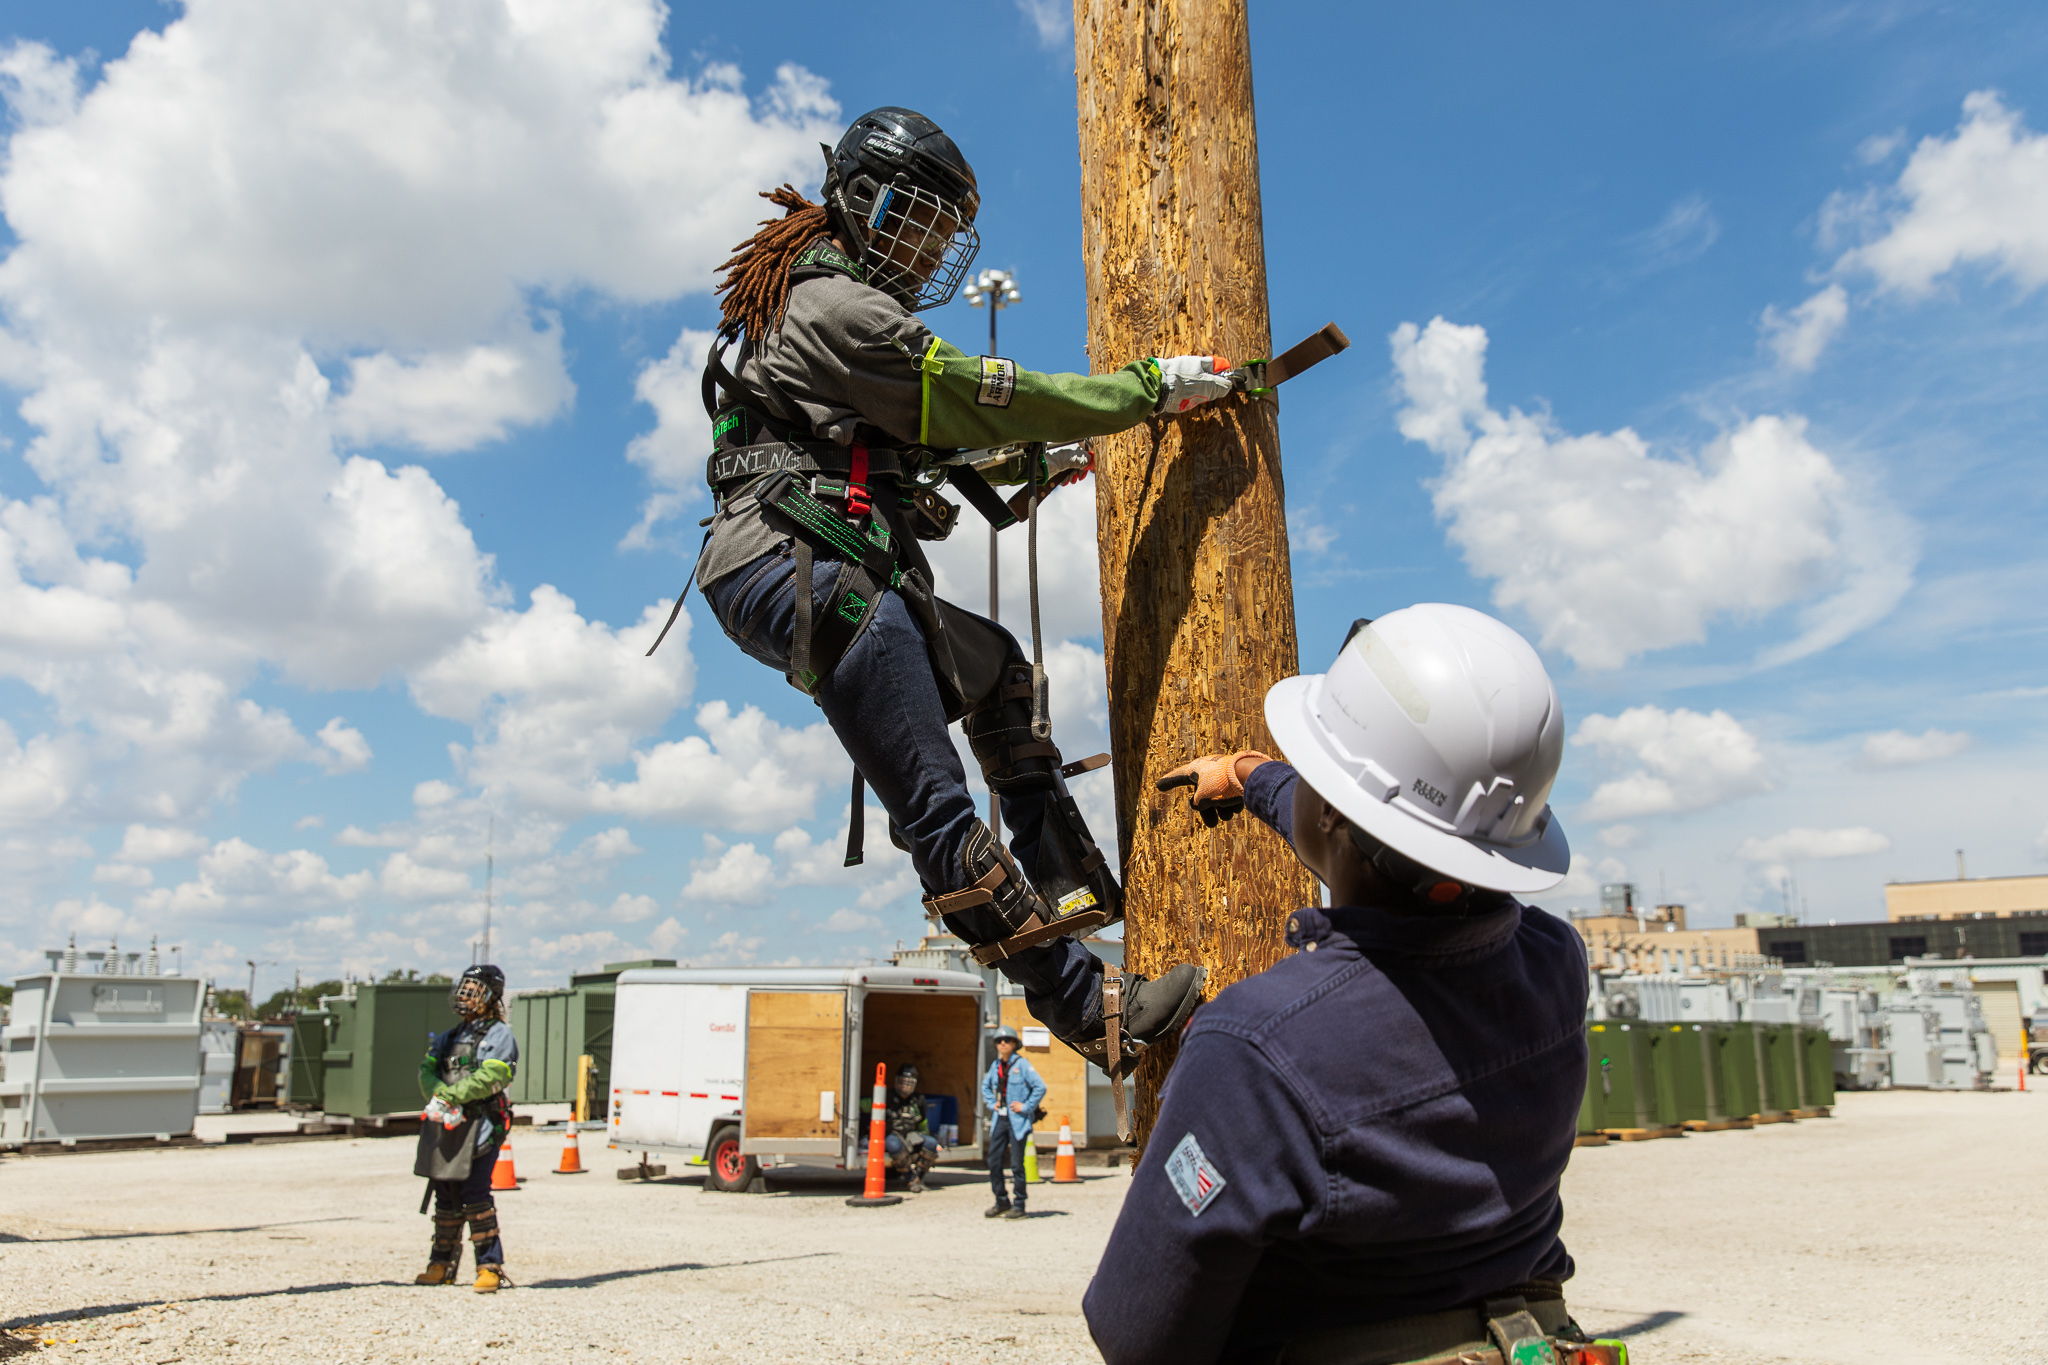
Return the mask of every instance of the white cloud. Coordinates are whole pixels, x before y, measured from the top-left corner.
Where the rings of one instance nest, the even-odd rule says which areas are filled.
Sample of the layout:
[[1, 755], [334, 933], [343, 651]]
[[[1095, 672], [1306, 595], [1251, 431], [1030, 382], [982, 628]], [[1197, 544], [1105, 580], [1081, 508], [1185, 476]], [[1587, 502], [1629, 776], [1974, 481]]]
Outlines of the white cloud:
[[521, 329], [504, 343], [475, 345], [405, 360], [384, 351], [350, 360], [350, 390], [334, 402], [335, 428], [341, 437], [360, 444], [397, 443], [435, 452], [462, 450], [503, 438], [512, 427], [543, 421], [570, 405], [575, 391], [563, 368], [560, 323], [552, 320], [543, 330]]
[[1923, 296], [1944, 275], [1964, 265], [1980, 264], [2030, 290], [2048, 281], [2048, 136], [2029, 132], [2018, 112], [2008, 109], [1996, 92], [1982, 89], [1964, 98], [1963, 119], [1951, 135], [1924, 138], [1915, 148], [1881, 211], [1873, 206], [1875, 238], [1845, 253], [1836, 264], [1837, 271], [1868, 273], [1883, 290]]
[[328, 752], [320, 756], [321, 763], [329, 773], [340, 773], [360, 770], [368, 765], [372, 757], [370, 746], [360, 731], [345, 724], [342, 717], [337, 716], [329, 720], [317, 733], [317, 737]]
[[171, 828], [155, 828], [140, 824], [131, 824], [126, 829], [121, 846], [114, 856], [117, 861], [133, 864], [148, 864], [194, 857], [208, 849], [212, 844], [206, 837], [193, 831]]
[[[26, 463], [44, 489], [26, 501], [0, 497], [0, 674], [36, 688], [57, 718], [47, 734], [0, 729], [0, 823], [190, 820], [231, 795], [250, 773], [305, 760], [344, 772], [368, 760], [368, 743], [343, 724], [311, 738], [238, 694], [259, 674], [330, 690], [406, 678], [483, 728], [464, 774], [490, 790], [578, 789], [660, 727], [690, 689], [684, 643], [628, 674], [629, 636], [545, 598], [518, 614], [453, 502], [426, 472], [353, 455], [365, 442], [463, 450], [551, 417], [573, 400], [560, 326], [538, 301], [577, 293], [641, 304], [700, 290], [760, 210], [757, 187], [816, 177], [818, 141], [836, 133], [837, 110], [818, 78], [788, 65], [754, 93], [725, 63], [676, 76], [659, 38], [669, 11], [653, 0], [456, 0], [424, 8], [399, 0], [300, 10], [248, 0], [193, 0], [157, 32], [145, 32], [80, 95], [78, 63], [32, 43], [0, 49], [0, 90], [15, 113], [0, 176], [12, 246], [0, 268], [0, 379], [25, 391]], [[528, 671], [515, 688], [461, 675], [524, 644], [598, 654]]]
[[701, 707], [694, 718], [706, 736], [661, 743], [632, 754], [636, 777], [624, 782], [600, 781], [578, 797], [592, 810], [646, 818], [684, 821], [749, 832], [769, 830], [812, 815], [822, 782], [832, 791], [844, 791], [850, 764], [828, 725], [822, 722], [798, 730], [780, 726], [751, 704], [735, 714], [727, 703], [718, 700]]
[[79, 69], [76, 59], [58, 57], [48, 46], [33, 41], [15, 41], [0, 50], [0, 93], [20, 124], [30, 127], [65, 123], [75, 113], [79, 91]]
[[1054, 50], [1070, 44], [1072, 36], [1072, 7], [1063, 0], [1016, 0], [1017, 9], [1033, 26], [1040, 46], [1047, 50]]
[[621, 924], [635, 923], [651, 919], [659, 910], [659, 905], [653, 898], [643, 894], [620, 893], [601, 916], [609, 922]]
[[1612, 669], [1641, 652], [1701, 641], [1716, 618], [1752, 619], [1800, 602], [1802, 633], [1763, 655], [1767, 665], [1828, 647], [1886, 615], [1911, 584], [1912, 537], [1889, 516], [1857, 501], [1835, 463], [1808, 441], [1803, 418], [1758, 416], [1711, 443], [1696, 459], [1655, 457], [1634, 430], [1572, 436], [1542, 415], [1491, 409], [1484, 380], [1485, 330], [1434, 319], [1424, 330], [1404, 322], [1390, 339], [1406, 405], [1398, 416], [1401, 433], [1443, 456], [1443, 473], [1433, 486], [1435, 508], [1473, 573], [1494, 581], [1492, 601], [1533, 618], [1545, 646], [1562, 650], [1583, 668]]
[[91, 875], [91, 880], [97, 883], [113, 883], [137, 887], [146, 887], [154, 884], [154, 876], [148, 868], [122, 863], [108, 863], [95, 867]]
[[467, 873], [424, 865], [404, 851], [392, 853], [382, 867], [379, 882], [380, 889], [387, 895], [399, 900], [428, 901], [466, 898], [474, 889]]
[[302, 817], [294, 823], [294, 829], [299, 831], [323, 827], [325, 822], [324, 816], [315, 814]]
[[196, 877], [173, 887], [158, 887], [136, 898], [134, 909], [138, 916], [202, 915], [220, 918], [249, 917], [265, 920], [275, 916], [280, 903], [308, 906], [345, 904], [362, 901], [376, 890], [377, 876], [368, 870], [337, 876], [322, 857], [302, 849], [272, 855], [236, 837], [217, 843], [200, 858]]
[[[1059, 488], [1041, 503], [1038, 547], [1041, 621], [1047, 642], [1100, 637], [1102, 626], [1094, 479], [1092, 475], [1078, 484]], [[926, 544], [939, 595], [981, 615], [987, 612], [988, 524], [964, 504], [955, 531], [946, 541]], [[1028, 527], [1022, 523], [998, 534], [1001, 624], [1028, 647], [1029, 628], [1028, 567]], [[1005, 498], [1016, 490], [1000, 489]]]
[[741, 843], [728, 847], [715, 837], [707, 835], [705, 839], [706, 858], [692, 863], [693, 875], [681, 894], [685, 901], [705, 901], [728, 904], [759, 905], [767, 903], [774, 880], [772, 859], [758, 851], [752, 843]]
[[1599, 785], [1582, 811], [1588, 820], [1605, 821], [1696, 810], [1769, 789], [1774, 785], [1758, 740], [1725, 710], [1704, 714], [1681, 708], [1671, 711], [1645, 704], [1612, 717], [1596, 714], [1583, 719], [1570, 742], [1593, 747], [1611, 766], [1634, 769]]
[[1829, 284], [1787, 314], [1772, 306], [1765, 308], [1760, 325], [1764, 342], [1788, 370], [1808, 373], [1815, 367], [1822, 352], [1843, 327], [1848, 315], [1848, 296], [1841, 284]]
[[1720, 225], [1707, 199], [1694, 193], [1676, 201], [1657, 225], [1635, 237], [1632, 242], [1639, 258], [1639, 269], [1648, 272], [1685, 264], [1701, 256], [1718, 240]]
[[1864, 165], [1874, 165], [1887, 159], [1905, 143], [1906, 135], [1902, 129], [1888, 134], [1874, 134], [1864, 139], [1858, 146], [1856, 152], [1857, 159]]
[[1865, 764], [1875, 767], [1897, 767], [1933, 761], [1958, 754], [1970, 745], [1972, 738], [1967, 732], [1954, 732], [1931, 728], [1917, 736], [1897, 729], [1872, 734], [1866, 737], [1861, 748], [1861, 757]]
[[1640, 842], [1641, 832], [1637, 827], [1626, 824], [1615, 824], [1598, 830], [1597, 837], [1604, 847], [1615, 850], [1625, 850]]
[[1736, 857], [1745, 862], [1779, 865], [1800, 861], [1865, 856], [1889, 851], [1893, 843], [1887, 835], [1865, 827], [1822, 830], [1795, 827], [1775, 836], [1746, 839], [1737, 850]]
[[620, 542], [625, 548], [644, 548], [656, 526], [696, 502], [703, 495], [705, 459], [711, 445], [709, 422], [702, 403], [700, 377], [714, 333], [685, 328], [664, 357], [643, 366], [635, 380], [635, 397], [655, 410], [656, 428], [633, 438], [627, 448], [627, 458], [643, 468], [656, 490], [643, 505], [641, 520]]
[[818, 930], [827, 933], [877, 932], [883, 927], [878, 917], [848, 908], [841, 908], [834, 911], [822, 922], [816, 926]]
[[412, 678], [412, 694], [425, 711], [475, 725], [480, 740], [464, 757], [465, 776], [484, 791], [505, 793], [539, 809], [581, 814], [606, 807], [591, 789], [601, 768], [626, 760], [636, 740], [658, 730], [688, 694], [694, 679], [687, 617], [679, 619], [663, 649], [650, 659], [644, 655], [666, 615], [665, 604], [650, 605], [636, 624], [618, 630], [580, 616], [573, 601], [545, 584], [534, 591], [527, 612], [495, 611], [482, 627]]

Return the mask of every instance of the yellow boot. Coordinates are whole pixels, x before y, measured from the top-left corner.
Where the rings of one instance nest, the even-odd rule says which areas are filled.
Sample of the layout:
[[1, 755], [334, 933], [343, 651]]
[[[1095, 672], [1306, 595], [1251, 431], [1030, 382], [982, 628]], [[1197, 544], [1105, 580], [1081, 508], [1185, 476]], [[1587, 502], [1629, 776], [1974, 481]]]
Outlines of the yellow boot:
[[502, 1265], [487, 1265], [479, 1267], [473, 1290], [477, 1293], [495, 1293], [502, 1287], [509, 1287], [511, 1282]]
[[456, 1275], [456, 1266], [441, 1262], [431, 1262], [423, 1272], [416, 1277], [414, 1283], [421, 1285], [439, 1285], [452, 1283]]

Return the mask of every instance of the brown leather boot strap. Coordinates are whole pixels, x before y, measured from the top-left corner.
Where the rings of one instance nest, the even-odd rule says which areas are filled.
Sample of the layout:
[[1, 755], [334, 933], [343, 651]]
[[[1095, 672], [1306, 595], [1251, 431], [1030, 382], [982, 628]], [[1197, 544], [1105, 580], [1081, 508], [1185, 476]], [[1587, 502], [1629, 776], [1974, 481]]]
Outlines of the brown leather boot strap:
[[1014, 954], [1042, 944], [1062, 935], [1083, 933], [1114, 922], [1117, 916], [1109, 910], [1098, 907], [1044, 923], [1035, 913], [1025, 929], [1010, 937], [970, 948], [970, 954], [981, 966], [993, 966]]

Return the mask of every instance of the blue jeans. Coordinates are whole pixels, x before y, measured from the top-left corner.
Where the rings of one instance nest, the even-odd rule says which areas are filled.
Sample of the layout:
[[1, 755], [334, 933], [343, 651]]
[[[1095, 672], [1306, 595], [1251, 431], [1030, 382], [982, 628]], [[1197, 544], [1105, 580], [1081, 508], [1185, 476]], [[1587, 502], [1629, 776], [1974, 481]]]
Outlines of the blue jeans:
[[[885, 1137], [885, 1154], [892, 1160], [900, 1156], [904, 1150], [904, 1138], [896, 1133], [888, 1133]], [[925, 1150], [928, 1155], [936, 1158], [938, 1147], [937, 1139], [929, 1134], [918, 1136], [916, 1140]]]
[[[993, 1115], [989, 1120], [988, 1139], [985, 1145], [986, 1161], [995, 1198], [998, 1204], [1013, 1202], [1020, 1210], [1025, 1206], [1028, 1188], [1025, 1175], [1026, 1145], [1031, 1142], [1030, 1136], [1018, 1137], [1014, 1135], [1008, 1114]], [[1005, 1166], [1010, 1168], [1014, 1177], [1015, 1196], [1012, 1200], [1005, 1191]]]
[[[825, 718], [907, 843], [915, 869], [928, 896], [958, 891], [968, 885], [963, 855], [969, 833], [980, 818], [955, 749], [920, 625], [897, 593], [887, 592], [871, 623], [814, 692]], [[794, 625], [794, 557], [785, 546], [705, 588], [704, 595], [725, 633], [750, 656], [780, 673], [788, 673]], [[1031, 1014], [1063, 1039], [1084, 1038], [1101, 1030], [1100, 962], [1071, 937], [1063, 936], [1002, 961], [1000, 971], [1023, 987]], [[1042, 792], [1000, 797], [1011, 853], [1024, 868], [1033, 867], [1047, 804]], [[978, 908], [945, 917], [947, 926], [969, 944], [988, 943], [1007, 935], [992, 909]], [[839, 572], [840, 562], [819, 556], [813, 564], [814, 620], [822, 616]], [[1011, 637], [1009, 651], [1020, 662], [1023, 656]]]

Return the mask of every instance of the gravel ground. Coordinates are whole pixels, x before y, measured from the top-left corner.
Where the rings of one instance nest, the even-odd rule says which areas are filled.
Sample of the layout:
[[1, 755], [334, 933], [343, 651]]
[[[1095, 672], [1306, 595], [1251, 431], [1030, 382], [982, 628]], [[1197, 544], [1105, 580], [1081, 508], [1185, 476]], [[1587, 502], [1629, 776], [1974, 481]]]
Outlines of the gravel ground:
[[[612, 1178], [629, 1157], [585, 1142], [586, 1176], [553, 1176], [556, 1140], [516, 1138], [524, 1184], [499, 1198], [516, 1289], [493, 1297], [412, 1287], [428, 1238], [406, 1140], [362, 1140], [0, 1160], [0, 1359], [144, 1362], [567, 1362], [603, 1358], [704, 1362], [781, 1361], [1055, 1362], [1095, 1360], [1077, 1305], [1125, 1189], [1124, 1172], [1085, 1168], [1083, 1185], [1036, 1189], [1029, 1221], [987, 1222], [985, 1176], [963, 1171], [940, 1174], [938, 1187], [893, 1209], [849, 1210], [844, 1177], [791, 1176], [765, 1196], [706, 1194], [694, 1174], [642, 1184]], [[1571, 1301], [1587, 1327], [1626, 1334], [1640, 1362], [1851, 1364], [1907, 1356], [1920, 1364], [2048, 1361], [2048, 1320], [2028, 1268], [2048, 1229], [2036, 1192], [2048, 1184], [2040, 1093], [1845, 1095], [1836, 1119], [1579, 1151], [1566, 1180], [1567, 1239], [1580, 1266]], [[213, 1127], [278, 1127], [240, 1118]]]

